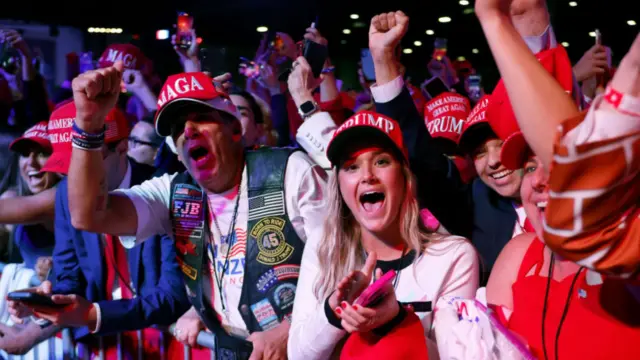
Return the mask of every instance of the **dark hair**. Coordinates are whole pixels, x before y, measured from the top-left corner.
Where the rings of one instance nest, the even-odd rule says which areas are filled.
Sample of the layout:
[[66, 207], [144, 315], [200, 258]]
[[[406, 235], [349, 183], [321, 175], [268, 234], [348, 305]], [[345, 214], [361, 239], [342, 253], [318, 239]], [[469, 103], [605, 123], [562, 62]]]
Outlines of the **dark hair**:
[[230, 91], [229, 95], [237, 95], [243, 97], [249, 104], [249, 106], [252, 111], [254, 115], [254, 119], [256, 124], [262, 124], [264, 121], [264, 116], [261, 108], [258, 103], [252, 95], [248, 92], [239, 88], [234, 88]]
[[148, 115], [142, 118], [140, 121], [148, 124], [151, 125], [154, 130], [150, 140], [150, 142], [157, 145], [161, 145], [164, 140], [165, 139], [156, 133], [155, 128], [155, 119], [156, 111], [153, 111]]

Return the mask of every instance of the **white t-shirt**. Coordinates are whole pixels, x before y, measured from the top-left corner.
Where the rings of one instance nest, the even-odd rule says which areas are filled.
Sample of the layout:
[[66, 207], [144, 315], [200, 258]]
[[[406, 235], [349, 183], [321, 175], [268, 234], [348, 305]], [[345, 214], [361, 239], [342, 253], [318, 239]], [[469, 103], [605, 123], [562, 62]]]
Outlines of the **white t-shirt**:
[[[448, 236], [441, 240], [431, 243], [424, 252], [415, 262], [400, 271], [395, 291], [398, 302], [420, 302], [431, 301], [433, 307], [439, 298], [446, 295], [473, 298], [479, 283], [479, 261], [474, 247], [462, 237]], [[320, 271], [319, 261], [316, 250], [323, 234], [319, 233], [308, 239], [305, 247], [293, 311], [288, 344], [288, 358], [292, 360], [330, 359], [336, 345], [348, 333], [330, 324], [324, 312], [324, 305], [326, 298], [318, 299], [313, 290], [317, 276]], [[432, 313], [416, 313], [421, 319], [428, 343], [429, 359], [437, 359], [437, 347], [428, 336], [431, 327]]]
[[[295, 152], [289, 158], [285, 173], [285, 182], [284, 201], [287, 213], [297, 234], [302, 241], [306, 241], [310, 234], [321, 231], [326, 213], [324, 192], [327, 184], [327, 174], [305, 154], [301, 152]], [[213, 306], [227, 330], [238, 335], [247, 335], [246, 326], [238, 310], [244, 275], [246, 241], [250, 240], [247, 233], [248, 209], [247, 175], [245, 166], [240, 187], [240, 199], [237, 216], [230, 245], [228, 266], [222, 281], [223, 295], [227, 311], [223, 312], [216, 281], [212, 275], [213, 267], [208, 250], [207, 263], [209, 271], [205, 272], [203, 281], [211, 286], [204, 286], [205, 298], [213, 299]], [[170, 183], [177, 174], [172, 174], [152, 179], [130, 189], [116, 191], [128, 196], [134, 204], [138, 219], [137, 237], [120, 237], [125, 247], [131, 247], [154, 234], [169, 234], [173, 239], [172, 224], [170, 218]], [[210, 230], [215, 243], [214, 250], [218, 279], [225, 263], [226, 250], [220, 251], [221, 235], [226, 242], [238, 195], [238, 187], [221, 194], [207, 193], [211, 212], [217, 219], [220, 232], [214, 222], [210, 220]]]

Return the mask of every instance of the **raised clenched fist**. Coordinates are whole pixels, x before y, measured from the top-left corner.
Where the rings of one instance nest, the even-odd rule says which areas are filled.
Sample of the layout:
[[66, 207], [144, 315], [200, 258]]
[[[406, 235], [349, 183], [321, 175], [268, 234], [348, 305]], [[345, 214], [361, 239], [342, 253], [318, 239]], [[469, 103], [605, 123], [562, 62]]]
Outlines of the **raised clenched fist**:
[[395, 49], [407, 31], [409, 23], [409, 18], [401, 11], [395, 11], [374, 16], [371, 21], [369, 33], [369, 46], [371, 51], [374, 56], [384, 53], [393, 54]]
[[83, 73], [74, 79], [72, 83], [73, 96], [76, 109], [76, 123], [84, 130], [88, 132], [97, 132], [102, 131], [104, 124], [105, 117], [116, 104], [121, 88], [121, 84], [123, 73], [123, 63], [119, 61], [112, 66]]

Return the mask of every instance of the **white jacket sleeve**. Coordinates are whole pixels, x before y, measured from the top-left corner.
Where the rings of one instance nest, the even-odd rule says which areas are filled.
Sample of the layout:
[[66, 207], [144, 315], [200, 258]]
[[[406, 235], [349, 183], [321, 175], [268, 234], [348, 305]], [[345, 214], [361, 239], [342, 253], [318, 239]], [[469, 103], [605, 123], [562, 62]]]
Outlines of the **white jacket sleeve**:
[[305, 150], [314, 162], [326, 170], [331, 169], [331, 165], [326, 155], [326, 150], [336, 128], [336, 124], [328, 112], [317, 112], [305, 121], [298, 129], [296, 136], [296, 140], [301, 147]]
[[319, 264], [317, 256], [317, 245], [321, 238], [321, 234], [317, 232], [307, 240], [303, 254], [300, 273], [292, 315], [292, 323], [290, 329], [287, 350], [289, 360], [323, 360], [329, 358], [340, 340], [345, 336], [346, 332], [331, 325], [325, 315], [324, 306], [325, 299], [317, 299], [313, 291], [314, 286], [319, 270]]

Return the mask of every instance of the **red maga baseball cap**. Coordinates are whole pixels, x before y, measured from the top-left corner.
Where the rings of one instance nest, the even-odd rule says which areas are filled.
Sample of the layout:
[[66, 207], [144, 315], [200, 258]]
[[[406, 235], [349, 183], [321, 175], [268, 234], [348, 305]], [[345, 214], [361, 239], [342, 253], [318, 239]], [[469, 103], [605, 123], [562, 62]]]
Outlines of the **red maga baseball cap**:
[[[68, 102], [57, 108], [51, 115], [47, 129], [52, 146], [53, 152], [42, 169], [43, 171], [67, 174], [72, 150], [71, 138], [73, 122], [76, 114], [76, 110], [74, 102]], [[129, 137], [130, 130], [129, 123], [124, 113], [116, 107], [107, 114], [105, 121], [106, 128], [105, 133], [105, 143], [110, 144]]]
[[[519, 127], [514, 113], [503, 81], [500, 80], [491, 96], [491, 101], [487, 110], [487, 116], [490, 125], [495, 133], [503, 142], [501, 153], [501, 163], [508, 169], [513, 170], [522, 168], [531, 151]], [[573, 75], [571, 63], [564, 47], [560, 46], [555, 48], [543, 51], [535, 56], [548, 72], [552, 74], [562, 87], [569, 95], [572, 94], [573, 84]], [[549, 136], [554, 136], [554, 134], [549, 134]]]
[[217, 90], [213, 83], [213, 79], [203, 72], [190, 72], [169, 76], [164, 85], [158, 98], [155, 122], [156, 132], [161, 136], [171, 136], [171, 123], [175, 121], [177, 112], [181, 110], [186, 106], [198, 106], [221, 111], [229, 114], [239, 120], [239, 116], [235, 106], [226, 94]]
[[101, 56], [98, 61], [98, 66], [101, 68], [112, 66], [116, 62], [120, 60], [123, 62], [125, 69], [136, 70], [141, 70], [146, 61], [145, 57], [138, 47], [130, 44], [113, 44], [108, 46]]
[[459, 139], [465, 122], [470, 112], [470, 104], [467, 98], [458, 94], [449, 92], [445, 92], [425, 104], [424, 109], [424, 117], [425, 123], [429, 132], [433, 138], [443, 138], [457, 144]]
[[332, 165], [337, 166], [342, 156], [346, 155], [345, 152], [347, 146], [357, 140], [365, 139], [372, 144], [381, 143], [391, 145], [394, 150], [397, 150], [403, 159], [408, 162], [408, 153], [403, 141], [402, 133], [399, 124], [394, 120], [381, 114], [370, 111], [364, 111], [355, 114], [345, 121], [341, 126], [337, 128], [327, 148], [327, 156]]
[[22, 153], [30, 146], [36, 145], [47, 152], [52, 152], [52, 146], [47, 131], [47, 121], [42, 121], [30, 128], [20, 137], [12, 141], [9, 147], [10, 150], [15, 152]]
[[489, 125], [486, 112], [490, 102], [490, 95], [484, 95], [477, 103], [473, 109], [472, 109], [463, 125], [461, 133], [458, 142], [459, 148], [466, 154], [471, 153], [475, 148], [489, 137], [494, 135]]

